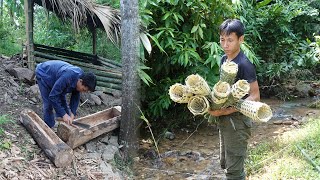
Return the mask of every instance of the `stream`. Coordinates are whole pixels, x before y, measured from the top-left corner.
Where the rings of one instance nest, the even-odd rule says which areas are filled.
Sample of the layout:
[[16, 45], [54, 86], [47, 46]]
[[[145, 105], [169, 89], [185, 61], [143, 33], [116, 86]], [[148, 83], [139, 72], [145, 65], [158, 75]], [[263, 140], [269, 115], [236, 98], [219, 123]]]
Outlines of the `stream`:
[[[139, 154], [139, 158], [135, 163], [135, 170], [136, 179], [157, 180], [176, 180], [180, 179], [195, 180], [225, 179], [224, 171], [220, 168], [219, 159], [219, 140], [218, 131], [215, 125], [209, 125], [205, 122], [197, 122], [188, 128], [179, 129], [174, 131], [174, 137], [172, 140], [165, 138], [161, 140], [158, 146], [161, 157], [159, 159], [151, 140], [143, 140], [141, 144], [141, 150]], [[264, 99], [260, 101], [266, 103], [272, 108], [273, 114], [273, 118], [267, 122], [253, 122], [252, 135], [249, 144], [250, 148], [257, 146], [262, 142], [276, 137], [292, 129], [297, 128], [311, 117], [316, 117], [320, 115], [320, 109], [307, 108], [307, 105], [316, 99], [300, 99], [286, 102], [273, 99]]]

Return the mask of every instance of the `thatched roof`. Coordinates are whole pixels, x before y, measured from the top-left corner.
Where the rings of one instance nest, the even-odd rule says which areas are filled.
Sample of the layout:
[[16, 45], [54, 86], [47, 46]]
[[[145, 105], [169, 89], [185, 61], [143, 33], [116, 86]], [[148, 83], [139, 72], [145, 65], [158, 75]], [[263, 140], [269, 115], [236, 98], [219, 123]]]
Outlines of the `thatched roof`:
[[104, 6], [96, 4], [89, 0], [34, 0], [35, 3], [54, 13], [63, 20], [71, 19], [72, 24], [74, 29], [78, 32], [81, 27], [87, 26], [89, 29], [98, 28], [104, 28], [106, 32], [109, 39], [114, 43], [118, 43], [120, 38], [120, 25], [121, 21], [120, 14], [119, 10], [112, 8], [108, 6]]

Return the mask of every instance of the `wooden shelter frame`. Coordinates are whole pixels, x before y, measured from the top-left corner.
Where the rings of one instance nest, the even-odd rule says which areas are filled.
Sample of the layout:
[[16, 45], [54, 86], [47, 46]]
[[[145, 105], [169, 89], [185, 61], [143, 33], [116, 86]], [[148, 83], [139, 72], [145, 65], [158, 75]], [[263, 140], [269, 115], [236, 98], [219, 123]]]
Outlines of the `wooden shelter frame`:
[[[97, 38], [97, 28], [105, 29], [109, 40], [115, 44], [119, 43], [120, 25], [120, 14], [119, 10], [113, 9], [107, 6], [95, 5], [95, 9], [85, 9], [84, 14], [81, 20], [77, 17], [70, 17], [67, 12], [63, 12], [57, 7], [59, 3], [53, 3], [56, 1], [61, 1], [60, 4], [68, 1], [64, 0], [25, 0], [26, 30], [26, 50], [27, 60], [26, 64], [29, 69], [34, 70], [37, 62], [42, 62], [51, 59], [62, 60], [81, 67], [85, 71], [93, 71], [97, 76], [98, 84], [97, 82], [98, 90], [111, 93], [121, 89], [121, 80], [122, 76], [121, 69], [122, 65], [120, 63], [97, 56], [96, 50]], [[58, 48], [50, 47], [34, 43], [33, 35], [34, 17], [34, 9], [35, 3], [54, 13], [63, 20], [70, 18], [74, 21], [77, 20], [80, 22], [73, 22], [73, 28], [77, 31], [83, 27], [87, 27], [92, 34], [92, 44], [93, 42], [92, 54], [77, 52]], [[111, 22], [109, 27], [103, 22], [104, 18]], [[75, 0], [74, 2], [86, 2], [86, 0]], [[104, 11], [112, 12], [112, 16]]]

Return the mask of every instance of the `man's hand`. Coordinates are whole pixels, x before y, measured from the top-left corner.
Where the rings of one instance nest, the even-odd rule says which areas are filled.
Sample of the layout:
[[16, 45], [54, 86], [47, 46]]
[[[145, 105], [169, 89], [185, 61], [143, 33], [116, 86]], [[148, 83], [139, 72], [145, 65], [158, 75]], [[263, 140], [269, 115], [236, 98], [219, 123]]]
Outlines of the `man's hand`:
[[71, 111], [71, 115], [70, 115], [72, 122], [75, 118], [75, 117], [73, 113]]
[[66, 113], [63, 117], [63, 121], [69, 125], [72, 124], [72, 120], [74, 120], [67, 114]]
[[227, 107], [229, 108], [225, 108], [217, 110], [210, 110], [208, 111], [210, 115], [217, 117], [231, 114], [235, 112], [237, 112], [237, 111], [236, 109], [232, 107]]

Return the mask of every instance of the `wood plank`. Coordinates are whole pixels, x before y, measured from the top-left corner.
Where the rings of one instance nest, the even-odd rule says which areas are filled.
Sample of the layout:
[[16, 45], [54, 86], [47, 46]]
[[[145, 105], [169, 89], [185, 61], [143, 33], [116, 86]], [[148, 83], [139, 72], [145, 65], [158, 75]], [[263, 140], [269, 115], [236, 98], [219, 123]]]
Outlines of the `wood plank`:
[[82, 124], [86, 124], [91, 127], [86, 129], [87, 128], [77, 127], [71, 126], [64, 123], [60, 123], [57, 130], [57, 135], [64, 141], [73, 149], [99, 136], [105, 133], [110, 132], [115, 129], [119, 127], [120, 120], [121, 116], [121, 106], [116, 106], [81, 118], [75, 119], [77, 120], [73, 120]]
[[57, 136], [47, 124], [33, 111], [29, 109], [26, 109], [21, 112], [20, 116], [20, 120], [21, 122], [29, 132], [43, 151], [56, 167], [65, 167], [70, 165], [72, 161], [73, 150]]

